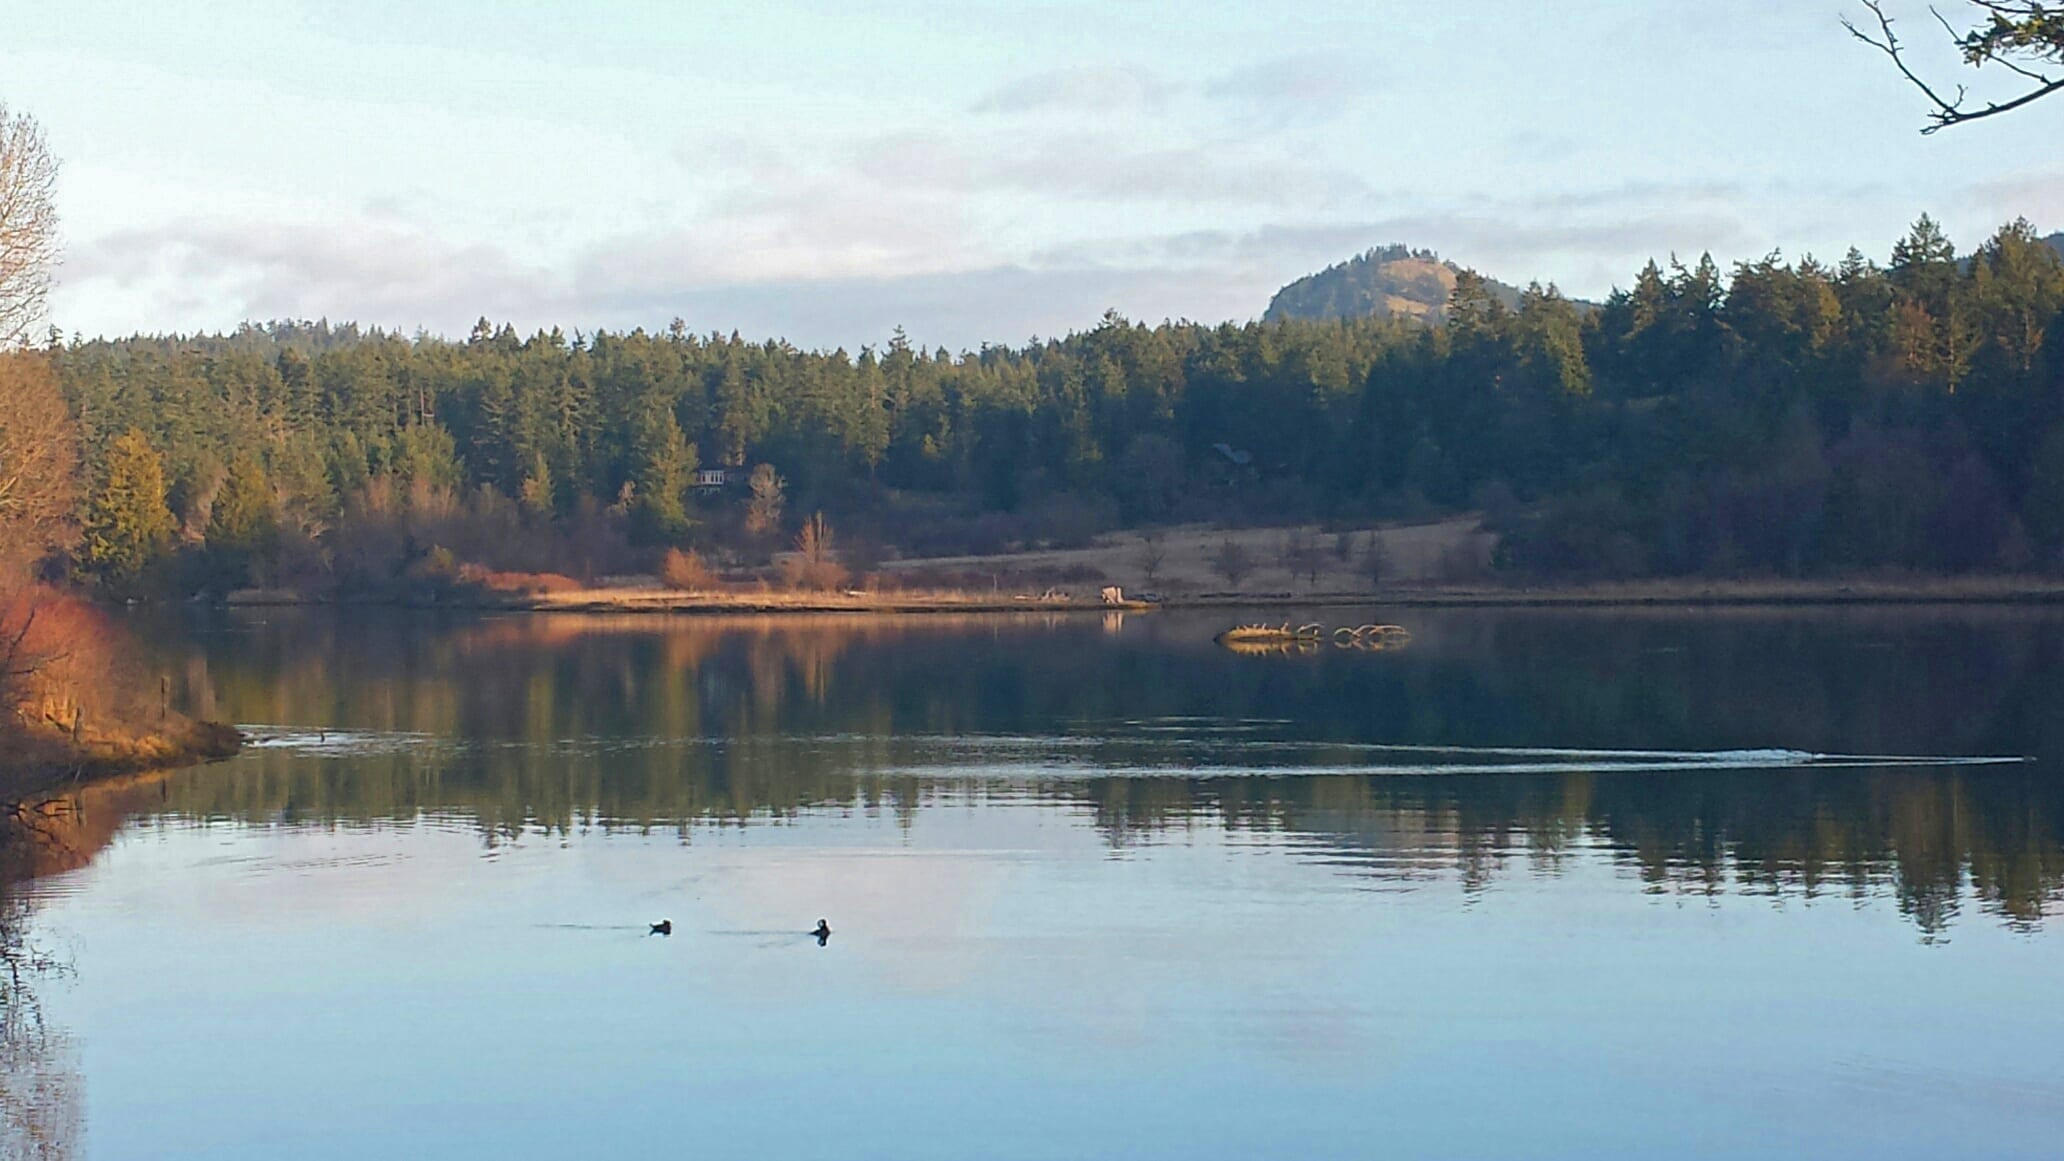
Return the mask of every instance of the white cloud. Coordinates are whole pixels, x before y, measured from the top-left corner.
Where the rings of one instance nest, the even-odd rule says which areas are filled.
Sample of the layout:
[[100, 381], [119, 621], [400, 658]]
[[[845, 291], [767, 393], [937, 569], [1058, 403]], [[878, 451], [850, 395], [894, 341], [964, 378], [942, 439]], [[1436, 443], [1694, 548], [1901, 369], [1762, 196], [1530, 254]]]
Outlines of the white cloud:
[[1323, 119], [1338, 115], [1359, 99], [1384, 87], [1375, 61], [1334, 53], [1307, 53], [1266, 61], [1229, 72], [1204, 84], [1205, 95], [1216, 100], [1244, 105], [1260, 120], [1277, 124]]
[[979, 243], [979, 229], [927, 195], [875, 197], [830, 181], [733, 206], [708, 229], [619, 234], [546, 263], [520, 262], [502, 249], [369, 222], [332, 229], [289, 224], [189, 220], [111, 235], [79, 248], [66, 272], [69, 289], [118, 313], [82, 322], [86, 329], [225, 329], [246, 318], [320, 317], [459, 335], [479, 315], [529, 328], [656, 327], [679, 315], [697, 330], [731, 330], [825, 347], [879, 342], [901, 324], [923, 345], [963, 349], [1092, 327], [1107, 307], [1150, 322], [1173, 316], [1207, 322], [1256, 317], [1280, 285], [1367, 247], [1397, 241], [1428, 247], [1508, 281], [1588, 274], [1575, 288], [1594, 291], [1632, 273], [1640, 255], [1744, 247], [1755, 241], [1737, 220], [1720, 213], [1521, 213], [1514, 209], [1398, 215], [1268, 225], [1249, 230], [1176, 230], [1091, 238], [1010, 255]]
[[[2045, 232], [2064, 228], [2064, 171], [2056, 170], [2024, 172], [1974, 184], [1969, 191], [1969, 200], [1981, 207], [1989, 229], [2024, 216]], [[1959, 249], [1974, 249], [1979, 239], [1959, 239]]]
[[1145, 144], [1094, 130], [1026, 137], [971, 139], [936, 133], [916, 133], [878, 139], [858, 158], [856, 171], [884, 187], [925, 188], [970, 195], [989, 193], [1038, 196], [1094, 202], [1262, 207], [1329, 206], [1367, 194], [1368, 188], [1360, 178], [1343, 171], [1315, 167], [1277, 150], [1179, 144]]
[[1103, 113], [1158, 106], [1172, 94], [1176, 87], [1145, 70], [1119, 66], [1080, 66], [1032, 74], [998, 87], [971, 106], [974, 113], [1015, 114], [1053, 111]]
[[186, 220], [108, 234], [75, 248], [65, 271], [65, 292], [89, 300], [104, 292], [136, 305], [136, 326], [223, 329], [245, 319], [328, 317], [411, 329], [419, 324], [454, 330], [476, 315], [541, 317], [569, 304], [550, 272], [519, 263], [495, 246], [448, 242], [433, 235], [358, 221], [319, 227], [301, 223]]

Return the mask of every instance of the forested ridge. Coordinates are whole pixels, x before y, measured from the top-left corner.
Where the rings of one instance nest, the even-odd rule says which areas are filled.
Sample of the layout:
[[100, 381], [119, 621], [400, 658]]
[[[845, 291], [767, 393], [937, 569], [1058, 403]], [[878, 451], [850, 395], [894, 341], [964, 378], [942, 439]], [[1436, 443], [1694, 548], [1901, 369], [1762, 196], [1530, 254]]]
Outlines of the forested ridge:
[[[1437, 320], [1443, 315], [1462, 268], [1432, 252], [1395, 244], [1370, 250], [1284, 286], [1271, 300], [1263, 321], [1306, 320], [1400, 316]], [[1487, 278], [1484, 286], [1499, 303], [1509, 309], [1518, 307], [1521, 290]]]
[[[1069, 337], [955, 354], [894, 338], [878, 349], [820, 351], [691, 330], [522, 334], [483, 321], [463, 342], [306, 322], [248, 325], [229, 335], [72, 342], [46, 354], [78, 421], [87, 485], [76, 567], [117, 587], [217, 588], [246, 583], [378, 586], [434, 564], [592, 572], [635, 565], [665, 545], [692, 545], [743, 564], [764, 558], [808, 512], [825, 511], [855, 545], [927, 555], [1079, 540], [1105, 527], [1174, 521], [1341, 521], [1480, 509], [1502, 538], [1501, 565], [1521, 573], [1576, 576], [2052, 569], [2064, 564], [2064, 351], [2064, 263], [2025, 221], [2006, 226], [1966, 256], [1924, 217], [1880, 265], [1853, 250], [1837, 265], [1774, 256], [1724, 272], [1712, 261], [1650, 263], [1596, 309], [1534, 285], [1509, 309], [1484, 278], [1462, 271], [1438, 325], [1398, 318], [1144, 326], [1115, 316]], [[725, 485], [696, 488], [696, 467], [736, 469]], [[760, 487], [739, 482], [764, 463]]]

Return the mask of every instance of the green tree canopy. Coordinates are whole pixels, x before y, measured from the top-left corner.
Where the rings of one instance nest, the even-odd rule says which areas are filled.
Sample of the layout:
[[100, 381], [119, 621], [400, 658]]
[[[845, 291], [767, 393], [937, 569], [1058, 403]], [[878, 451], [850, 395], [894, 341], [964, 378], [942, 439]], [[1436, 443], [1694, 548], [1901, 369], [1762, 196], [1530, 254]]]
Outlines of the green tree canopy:
[[162, 460], [141, 431], [131, 429], [108, 445], [101, 482], [89, 500], [82, 536], [85, 564], [111, 583], [122, 584], [135, 580], [148, 565], [165, 553], [174, 530], [174, 519], [166, 503], [166, 488]]

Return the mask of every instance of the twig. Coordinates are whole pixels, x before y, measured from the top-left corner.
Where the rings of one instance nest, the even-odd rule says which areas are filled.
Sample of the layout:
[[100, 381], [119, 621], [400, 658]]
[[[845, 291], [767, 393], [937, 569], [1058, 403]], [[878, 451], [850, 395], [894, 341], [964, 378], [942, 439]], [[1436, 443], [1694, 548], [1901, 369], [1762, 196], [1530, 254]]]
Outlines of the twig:
[[[2064, 79], [2055, 79], [2006, 59], [1978, 33], [1959, 34], [1935, 8], [1929, 9], [1975, 67], [1989, 60], [2038, 83], [2038, 87], [2006, 102], [1987, 102], [1982, 109], [1968, 110], [1964, 107], [1969, 95], [1965, 86], [1958, 84], [1954, 100], [1947, 100], [1911, 69], [1904, 58], [1904, 49], [1892, 27], [1894, 22], [1884, 11], [1880, 0], [1861, 0], [1877, 22], [1879, 33], [1874, 36], [1860, 28], [1845, 15], [1840, 19], [1845, 29], [1856, 39], [1885, 54], [1905, 78], [1936, 107], [1928, 116], [1933, 123], [1920, 130], [1926, 136], [1943, 128], [2011, 111], [2064, 88]], [[1973, 0], [1998, 19], [2005, 19], [2005, 13], [2028, 14], [1988, 0]]]

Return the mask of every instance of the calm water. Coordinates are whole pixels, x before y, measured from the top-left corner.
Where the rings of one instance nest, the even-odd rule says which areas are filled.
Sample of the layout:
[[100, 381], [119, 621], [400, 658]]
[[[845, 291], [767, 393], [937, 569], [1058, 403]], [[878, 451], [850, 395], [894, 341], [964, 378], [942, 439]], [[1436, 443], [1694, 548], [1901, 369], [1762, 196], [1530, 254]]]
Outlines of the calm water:
[[275, 1158], [680, 1156], [802, 1158], [1364, 1157], [2057, 1157], [2064, 1116], [2064, 615], [2045, 612], [1389, 612], [1415, 634], [1400, 652], [1245, 658], [1211, 644], [1226, 616], [746, 622], [258, 613], [142, 627], [190, 708], [247, 725], [260, 741], [235, 762], [87, 796], [66, 824], [75, 864], [15, 892], [15, 923], [49, 962], [16, 985], [0, 1037], [0, 1153], [38, 1136], [53, 1156]]

